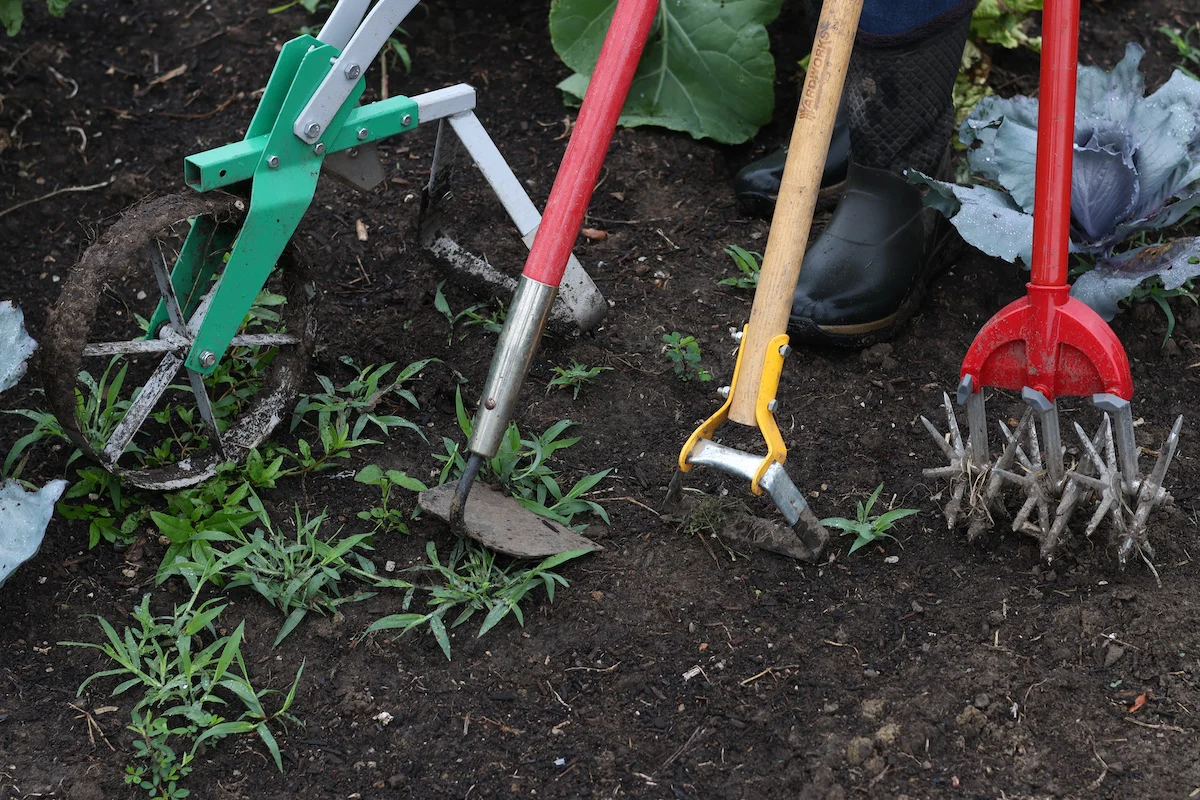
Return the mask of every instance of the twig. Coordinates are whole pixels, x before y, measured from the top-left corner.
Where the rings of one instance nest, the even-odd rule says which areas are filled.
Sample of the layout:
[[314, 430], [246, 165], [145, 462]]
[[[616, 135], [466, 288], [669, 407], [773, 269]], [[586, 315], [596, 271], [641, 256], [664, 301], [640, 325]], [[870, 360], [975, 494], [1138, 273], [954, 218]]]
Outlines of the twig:
[[739, 686], [745, 686], [761, 678], [778, 670], [796, 669], [800, 667], [800, 664], [791, 664], [779, 667], [768, 667], [760, 672], [740, 682]]
[[549, 681], [546, 681], [547, 686], [551, 691], [554, 695], [560, 704], [570, 712], [572, 708], [561, 696], [554, 688]]
[[197, 114], [187, 114], [168, 112], [161, 112], [163, 116], [170, 118], [176, 119], [197, 120], [209, 118], [219, 113], [229, 106], [236, 98], [236, 92], [223, 102], [210, 111]]
[[1192, 730], [1173, 725], [1145, 723], [1128, 716], [1122, 718], [1127, 722], [1141, 727], [1158, 730], [1162, 730], [1187, 734], [1194, 733]]
[[1089, 791], [1094, 791], [1098, 789], [1107, 775], [1109, 767], [1105, 760], [1099, 755], [1093, 739], [1091, 743], [1094, 757], [1098, 760], [1102, 767], [1102, 771], [1098, 777], [1089, 787]]
[[619, 661], [610, 666], [605, 668], [585, 667], [573, 667], [567, 668], [563, 671], [583, 671], [603, 673], [610, 673], [616, 670], [623, 662]]
[[76, 186], [60, 188], [38, 197], [25, 200], [0, 211], [0, 218], [27, 205], [34, 204], [61, 194], [69, 193], [93, 191], [107, 186], [114, 182], [114, 178], [98, 184], [83, 186]]
[[89, 742], [94, 746], [95, 742], [93, 732], [98, 733], [111, 752], [117, 752], [107, 738], [102, 729], [95, 720], [91, 713], [72, 703], [68, 702], [67, 705], [81, 714], [81, 716], [76, 718], [86, 718], [88, 725]]
[[660, 512], [634, 498], [627, 496], [619, 497], [606, 498], [595, 501], [602, 505], [607, 502], [614, 501], [625, 501], [636, 505], [652, 513], [656, 516], [661, 517], [662, 515]]
[[656, 774], [661, 773], [686, 751], [695, 741], [695, 740], [706, 732], [703, 726], [698, 726], [680, 748], [679, 748], [661, 764], [655, 772]]

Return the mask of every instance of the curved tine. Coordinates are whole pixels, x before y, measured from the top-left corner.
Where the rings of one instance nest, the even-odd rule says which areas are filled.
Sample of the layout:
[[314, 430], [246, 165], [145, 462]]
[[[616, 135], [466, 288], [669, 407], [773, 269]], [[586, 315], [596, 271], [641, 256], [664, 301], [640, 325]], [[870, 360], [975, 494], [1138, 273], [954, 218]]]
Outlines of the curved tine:
[[153, 408], [171, 383], [183, 362], [183, 358], [172, 352], [166, 354], [132, 403], [106, 443], [101, 454], [101, 460], [109, 467], [115, 465]]
[[1037, 431], [1037, 424], [1031, 423], [1028, 429], [1028, 433], [1030, 442], [1030, 449], [1029, 458], [1032, 463], [1032, 472], [1035, 474], [1041, 474], [1044, 467], [1039, 439]]
[[1175, 454], [1178, 444], [1179, 436], [1183, 422], [1183, 415], [1177, 417], [1150, 475], [1149, 480], [1156, 488], [1160, 488]]
[[932, 479], [955, 478], [961, 475], [963, 471], [961, 467], [953, 465], [933, 468], [923, 468], [922, 473], [923, 477]]
[[1114, 507], [1116, 499], [1110, 488], [1102, 493], [1101, 502], [1099, 506], [1089, 521], [1084, 533], [1085, 537], [1090, 538], [1104, 518]]
[[166, 260], [162, 250], [162, 241], [156, 241], [157, 259], [153, 252], [150, 256], [153, 270], [168, 313], [171, 326], [179, 334], [186, 335], [187, 331], [179, 302], [172, 283], [166, 269]]
[[948, 393], [943, 392], [944, 406], [948, 419], [951, 442], [955, 450], [960, 452], [965, 451], [965, 446], [953, 407]]
[[920, 420], [936, 443], [943, 452], [947, 458], [951, 459], [952, 461], [958, 457], [950, 443], [946, 441], [945, 437], [937, 429], [925, 416], [921, 415]]
[[1000, 457], [996, 462], [995, 467], [1006, 470], [1011, 468], [1017, 453], [1020, 449], [1019, 444], [1019, 438], [1023, 433], [1029, 421], [1029, 413], [1028, 410], [1017, 427], [1016, 432], [1010, 432], [1006, 424], [1002, 421], [998, 421], [1002, 431], [1003, 436], [1007, 438], [1007, 443]]
[[1015, 517], [1011, 529], [1015, 532], [1023, 532], [1024, 526], [1028, 523], [1031, 512], [1038, 498], [1036, 493], [1030, 493]]
[[951, 499], [948, 501], [944, 511], [947, 521], [949, 530], [953, 530], [957, 522], [961, 507], [966, 485], [966, 481], [958, 481], [953, 488]]
[[1078, 422], [1073, 423], [1075, 430], [1087, 457], [1087, 461], [1080, 465], [1080, 469], [1075, 469], [1073, 473], [1080, 473], [1081, 468], [1094, 468], [1101, 473], [1104, 464], [1099, 453], [1098, 449], [1105, 435], [1105, 431], [1112, 426], [1106, 413], [1100, 427], [1094, 437], [1089, 437]]
[[992, 474], [1001, 478], [1007, 482], [1021, 487], [1024, 489], [1028, 489], [1031, 483], [1036, 482], [1035, 478], [1028, 474], [1024, 475], [1019, 474], [1006, 469], [998, 468], [993, 467]]

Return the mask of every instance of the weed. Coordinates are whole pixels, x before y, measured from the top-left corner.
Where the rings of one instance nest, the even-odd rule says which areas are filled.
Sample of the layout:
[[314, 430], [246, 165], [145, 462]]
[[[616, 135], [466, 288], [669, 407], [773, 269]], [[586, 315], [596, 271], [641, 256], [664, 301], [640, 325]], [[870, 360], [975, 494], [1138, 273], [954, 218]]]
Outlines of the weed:
[[845, 534], [854, 534], [856, 538], [848, 552], [848, 556], [860, 548], [883, 538], [896, 539], [888, 532], [898, 520], [918, 513], [918, 509], [906, 508], [894, 509], [880, 515], [871, 515], [871, 511], [885, 485], [881, 483], [872, 493], [865, 504], [861, 501], [857, 501], [856, 520], [842, 518], [827, 518], [820, 521], [822, 525], [840, 530]]
[[580, 389], [603, 371], [610, 371], [612, 367], [590, 367], [572, 358], [570, 367], [552, 367], [556, 375], [548, 382], [548, 389], [554, 387], [565, 389], [569, 388], [573, 390], [573, 399], [577, 399]]
[[675, 374], [682, 380], [687, 381], [695, 378], [702, 382], [712, 381], [712, 375], [705, 369], [700, 366], [702, 357], [700, 346], [693, 335], [685, 335], [677, 331], [662, 335], [662, 339], [664, 343], [663, 352], [666, 359], [672, 363]]
[[351, 450], [371, 444], [382, 444], [379, 440], [354, 438], [350, 432], [349, 424], [343, 416], [334, 417], [327, 411], [319, 411], [317, 420], [318, 442], [321, 448], [321, 454], [317, 455], [307, 440], [298, 439], [296, 452], [289, 451], [281, 446], [271, 452], [281, 452], [291, 457], [296, 463], [296, 467], [280, 474], [286, 475], [301, 474], [320, 471], [333, 467], [335, 461], [349, 458]]
[[[1, 413], [23, 416], [35, 422], [33, 430], [20, 438], [12, 445], [0, 469], [0, 477], [19, 477], [25, 462], [25, 452], [28, 448], [45, 440], [70, 442], [61, 425], [53, 414], [29, 409], [16, 409], [12, 410], [0, 410]], [[75, 448], [65, 464], [69, 467], [83, 453]]]
[[356, 482], [377, 486], [381, 492], [381, 505], [357, 513], [357, 517], [374, 524], [377, 531], [400, 533], [409, 534], [405, 512], [389, 505], [390, 492], [397, 487], [416, 492], [425, 491], [428, 487], [420, 481], [399, 470], [390, 469], [385, 471], [376, 464], [366, 466], [355, 475]]
[[231, 538], [236, 548], [221, 559], [221, 566], [227, 578], [226, 591], [243, 586], [251, 588], [287, 617], [272, 646], [278, 646], [311, 611], [337, 614], [339, 605], [368, 598], [374, 594], [360, 592], [344, 597], [340, 594], [339, 583], [348, 573], [374, 580], [374, 566], [359, 550], [370, 549], [370, 534], [357, 534], [337, 540], [320, 538], [319, 531], [326, 518], [324, 513], [305, 521], [297, 505], [295, 512], [295, 538], [287, 536], [277, 527], [269, 524], [247, 537], [239, 528]]
[[[452, 657], [448, 631], [465, 623], [479, 611], [487, 612], [475, 638], [481, 637], [511, 613], [523, 628], [524, 616], [520, 604], [537, 585], [544, 586], [549, 601], [553, 602], [555, 585], [568, 586], [566, 579], [551, 570], [556, 566], [591, 551], [587, 550], [570, 551], [549, 557], [532, 567], [519, 567], [517, 561], [504, 568], [496, 564], [496, 554], [469, 540], [459, 539], [444, 564], [439, 561], [435, 543], [429, 542], [426, 549], [429, 563], [407, 570], [433, 573], [442, 582], [425, 588], [429, 595], [425, 603], [434, 610], [423, 614], [408, 611], [418, 587], [409, 588], [402, 605], [403, 613], [390, 615], [374, 622], [363, 635], [382, 630], [399, 630], [401, 635], [426, 625], [447, 658]], [[446, 618], [450, 612], [462, 608], [447, 626]]]
[[[583, 495], [609, 474], [611, 468], [582, 478], [567, 491], [563, 491], [548, 460], [557, 451], [579, 442], [578, 438], [558, 439], [575, 422], [564, 420], [554, 424], [540, 436], [523, 439], [515, 421], [509, 424], [496, 455], [484, 462], [480, 477], [497, 481], [525, 508], [569, 526], [575, 515], [582, 512], [594, 513], [608, 524], [607, 512], [598, 503], [584, 499]], [[456, 441], [443, 437], [446, 454], [433, 456], [443, 463], [439, 484], [460, 476], [466, 464]], [[456, 392], [456, 414], [464, 437], [470, 438], [472, 423], [464, 408], [460, 392]]]
[[293, 413], [291, 431], [295, 429], [306, 414], [316, 411], [347, 425], [353, 418], [354, 424], [349, 436], [355, 440], [362, 434], [367, 424], [373, 424], [386, 436], [394, 426], [414, 431], [424, 439], [424, 434], [416, 424], [401, 416], [377, 414], [375, 409], [386, 398], [393, 395], [405, 401], [414, 408], [419, 408], [416, 398], [403, 384], [413, 379], [428, 365], [439, 360], [431, 358], [416, 361], [403, 368], [394, 378], [386, 378], [396, 362], [375, 366], [370, 365], [360, 368], [346, 355], [338, 359], [356, 372], [355, 377], [341, 388], [335, 388], [329, 377], [317, 375], [324, 392], [302, 395]]
[[1133, 289], [1127, 299], [1128, 304], [1149, 300], [1154, 302], [1161, 310], [1167, 321], [1167, 328], [1163, 343], [1164, 347], [1172, 337], [1176, 323], [1176, 318], [1168, 301], [1173, 298], [1182, 297], [1189, 299], [1195, 304], [1200, 305], [1200, 297], [1195, 290], [1191, 279], [1184, 282], [1181, 286], [1169, 290], [1164, 288], [1160, 278], [1156, 278], [1146, 281]]
[[748, 251], [737, 245], [731, 245], [723, 251], [730, 256], [741, 275], [724, 278], [718, 281], [718, 285], [735, 287], [741, 289], [756, 289], [760, 279], [762, 254], [758, 252]]
[[[267, 711], [263, 701], [282, 692], [253, 688], [241, 651], [245, 622], [228, 635], [218, 636], [215, 623], [227, 606], [215, 599], [198, 604], [199, 595], [210, 573], [206, 571], [186, 603], [164, 616], [155, 616], [150, 609], [150, 594], [146, 594], [132, 614], [135, 623], [120, 633], [103, 617], [95, 617], [105, 637], [101, 642], [63, 642], [59, 644], [95, 649], [104, 654], [113, 666], [88, 676], [78, 688], [79, 696], [94, 682], [111, 677], [119, 680], [111, 695], [121, 695], [136, 687], [143, 693], [132, 707], [132, 730], [140, 736], [135, 754], [149, 766], [127, 768], [126, 782], [140, 786], [156, 798], [177, 798], [186, 796], [177, 784], [186, 775], [198, 747], [235, 734], [256, 733], [270, 752], [277, 767], [282, 771], [281, 755], [270, 725], [280, 721], [298, 722], [289, 712], [303, 669], [302, 664], [277, 710]], [[169, 742], [172, 738], [186, 742], [187, 751], [180, 758]], [[219, 713], [233, 713], [236, 707], [237, 719], [227, 720]]]
[[89, 548], [95, 548], [102, 540], [116, 545], [128, 545], [134, 541], [139, 526], [149, 515], [148, 498], [137, 492], [128, 492], [117, 477], [98, 466], [88, 466], [77, 471], [77, 480], [66, 492], [57, 507], [58, 514], [66, 519], [87, 521], [89, 525]]
[[[1159, 32], [1167, 36], [1175, 47], [1180, 60], [1177, 65], [1181, 72], [1193, 79], [1199, 79], [1200, 69], [1200, 22], [1191, 27], [1181, 30], [1164, 25], [1158, 28]], [[1192, 43], [1192, 34], [1197, 34], [1198, 38], [1197, 43]]]
[[[462, 327], [479, 326], [489, 332], [498, 333], [502, 330], [506, 315], [505, 310], [501, 307], [486, 314], [479, 310], [488, 308], [488, 304], [484, 303], [475, 304], [457, 313], [452, 311], [443, 293], [442, 288], [445, 282], [441, 281], [437, 286], [435, 292], [435, 307], [446, 319], [451, 329], [447, 339], [447, 346], [452, 344], [456, 330], [461, 323]], [[459, 338], [465, 338], [465, 331]]]

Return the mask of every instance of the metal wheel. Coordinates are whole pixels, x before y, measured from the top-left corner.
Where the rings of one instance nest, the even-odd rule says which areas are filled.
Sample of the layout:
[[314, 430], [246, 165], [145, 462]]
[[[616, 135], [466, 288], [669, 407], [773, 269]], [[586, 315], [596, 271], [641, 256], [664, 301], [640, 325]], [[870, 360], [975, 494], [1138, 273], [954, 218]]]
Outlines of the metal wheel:
[[[269, 435], [298, 391], [312, 351], [314, 332], [308, 263], [293, 243], [289, 244], [238, 334], [212, 375], [205, 376], [182, 366], [224, 267], [234, 237], [245, 217], [246, 200], [218, 192], [199, 194], [187, 192], [149, 201], [129, 211], [90, 248], [70, 274], [49, 317], [39, 352], [48, 405], [79, 449], [130, 485], [166, 491], [202, 482], [224, 461], [239, 461]], [[187, 241], [191, 264], [208, 265], [189, 279], [171, 274]]]

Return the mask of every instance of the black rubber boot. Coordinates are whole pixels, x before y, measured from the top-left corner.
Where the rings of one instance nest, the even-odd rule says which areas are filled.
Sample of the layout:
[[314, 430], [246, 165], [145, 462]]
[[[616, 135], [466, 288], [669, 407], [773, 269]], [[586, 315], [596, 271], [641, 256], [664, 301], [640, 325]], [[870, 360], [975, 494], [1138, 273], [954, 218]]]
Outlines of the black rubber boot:
[[[778, 150], [743, 167], [732, 180], [738, 208], [744, 214], [769, 218], [773, 211], [789, 149], [785, 146]], [[821, 182], [819, 200], [831, 200], [842, 191], [850, 158], [849, 116], [844, 101], [839, 109]]]
[[829, 224], [806, 253], [788, 324], [795, 340], [858, 347], [889, 337], [917, 310], [929, 280], [948, 265], [946, 249], [953, 240], [950, 227], [933, 212], [923, 208], [921, 192], [902, 176], [907, 168], [935, 175], [944, 161], [954, 121], [952, 94], [975, 0], [967, 0], [916, 31], [898, 36], [880, 37], [860, 34], [851, 60], [843, 102], [848, 112], [852, 158], [842, 198]]

